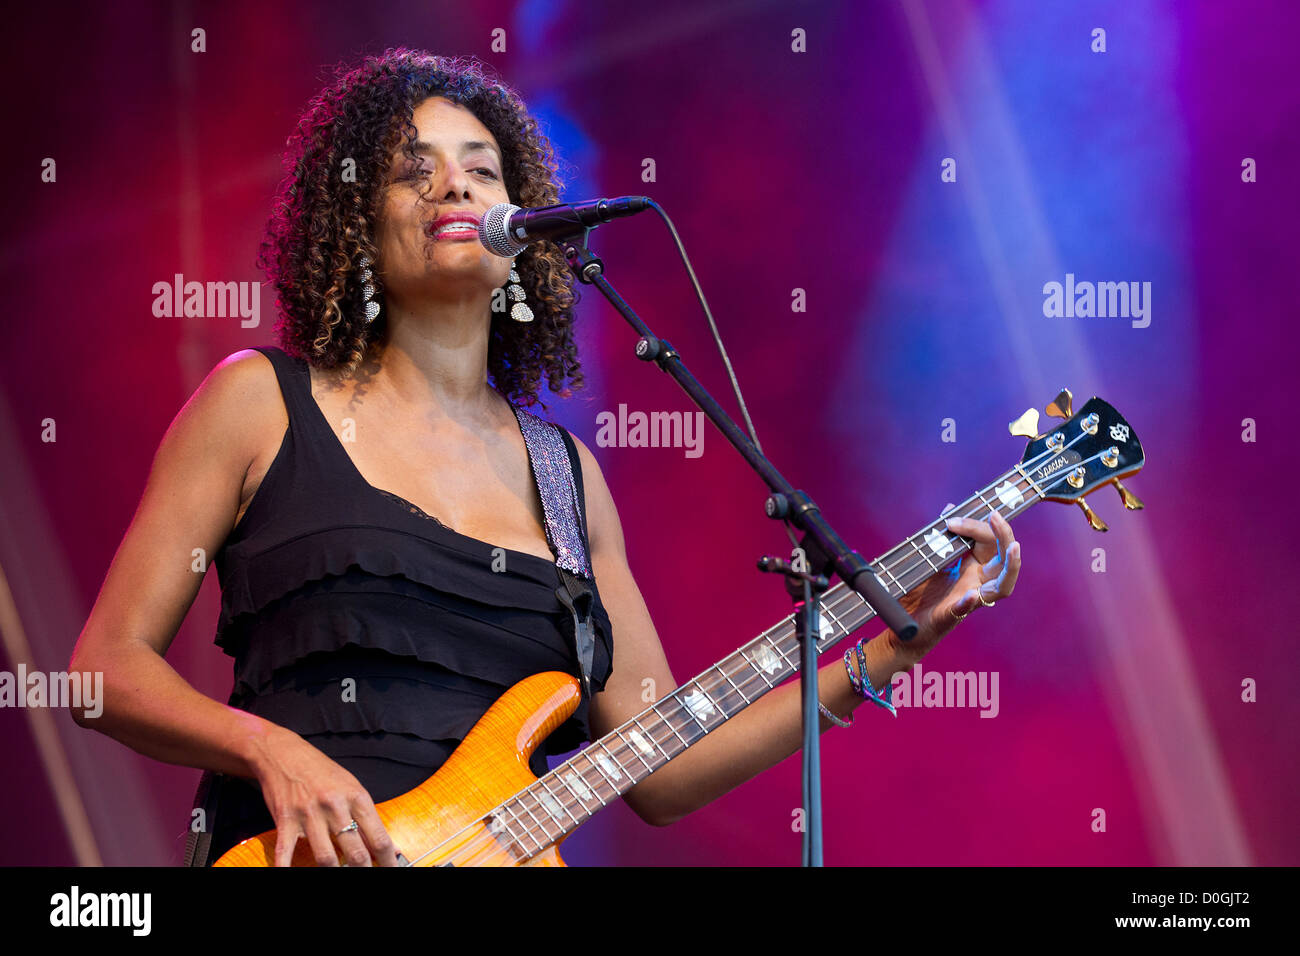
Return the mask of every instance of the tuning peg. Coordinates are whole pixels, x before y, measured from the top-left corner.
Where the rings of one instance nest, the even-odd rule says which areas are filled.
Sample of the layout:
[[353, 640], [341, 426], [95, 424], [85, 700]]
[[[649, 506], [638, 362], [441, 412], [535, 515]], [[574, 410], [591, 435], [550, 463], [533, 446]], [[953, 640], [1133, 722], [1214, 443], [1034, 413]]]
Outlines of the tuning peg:
[[1072, 394], [1068, 388], [1063, 388], [1052, 403], [1047, 406], [1046, 412], [1049, 416], [1064, 419], [1073, 418]]
[[1112, 482], [1120, 495], [1124, 505], [1129, 510], [1140, 510], [1144, 508], [1144, 503], [1135, 495], [1125, 487], [1121, 483], [1117, 478]]
[[1021, 416], [1009, 424], [1010, 435], [1035, 439], [1039, 434], [1039, 413], [1037, 409], [1031, 407]]
[[1085, 514], [1089, 523], [1094, 530], [1101, 532], [1105, 532], [1109, 530], [1105, 522], [1096, 515], [1085, 501], [1081, 499], [1077, 502]]

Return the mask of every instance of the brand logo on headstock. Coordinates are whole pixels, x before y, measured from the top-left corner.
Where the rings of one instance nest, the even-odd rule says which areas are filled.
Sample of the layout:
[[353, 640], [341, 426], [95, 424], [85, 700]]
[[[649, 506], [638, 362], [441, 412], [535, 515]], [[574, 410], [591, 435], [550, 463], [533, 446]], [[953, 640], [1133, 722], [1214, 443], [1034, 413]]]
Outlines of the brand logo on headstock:
[[1081, 459], [1081, 455], [1072, 448], [1061, 452], [1033, 473], [1036, 481], [1042, 481], [1064, 468], [1077, 463]]
[[1110, 426], [1109, 433], [1113, 440], [1127, 443], [1130, 434], [1130, 431], [1127, 425], [1121, 423]]

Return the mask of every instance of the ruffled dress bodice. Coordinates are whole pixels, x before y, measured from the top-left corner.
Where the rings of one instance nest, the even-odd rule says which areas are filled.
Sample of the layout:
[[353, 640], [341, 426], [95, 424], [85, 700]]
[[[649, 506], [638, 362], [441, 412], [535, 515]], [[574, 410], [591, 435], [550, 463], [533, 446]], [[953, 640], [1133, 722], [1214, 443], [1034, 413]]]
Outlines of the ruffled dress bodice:
[[[223, 596], [215, 642], [234, 659], [234, 684], [229, 704], [294, 730], [353, 773], [377, 803], [413, 789], [435, 771], [487, 709], [508, 687], [533, 674], [554, 669], [578, 675], [571, 616], [555, 593], [561, 582], [554, 562], [461, 535], [402, 499], [366, 483], [312, 397], [307, 363], [275, 348], [262, 348], [275, 367], [290, 421], [281, 446], [247, 511], [214, 559]], [[210, 861], [242, 839], [274, 827], [255, 783], [221, 776]], [[589, 740], [587, 699], [533, 757], [534, 772], [545, 772], [544, 754], [569, 752]], [[601, 690], [613, 667], [610, 621], [592, 582], [595, 635], [592, 692]], [[581, 507], [584, 501], [576, 446], [562, 427]]]

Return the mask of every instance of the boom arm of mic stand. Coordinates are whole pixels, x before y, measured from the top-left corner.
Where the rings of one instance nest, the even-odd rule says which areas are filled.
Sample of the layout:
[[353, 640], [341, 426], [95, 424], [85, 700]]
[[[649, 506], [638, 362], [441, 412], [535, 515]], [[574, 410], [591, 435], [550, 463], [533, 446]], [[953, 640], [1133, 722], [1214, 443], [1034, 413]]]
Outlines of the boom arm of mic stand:
[[587, 248], [587, 236], [591, 230], [587, 229], [559, 242], [570, 266], [579, 280], [597, 288], [640, 336], [636, 354], [641, 360], [652, 361], [672, 377], [745, 459], [775, 495], [783, 495], [791, 506], [785, 518], [806, 533], [805, 541], [811, 543], [839, 577], [866, 602], [902, 641], [912, 640], [918, 629], [914, 620], [885, 588], [866, 560], [846, 545], [806, 494], [795, 490], [684, 365], [679, 354], [666, 341], [658, 339], [603, 275], [603, 262]]

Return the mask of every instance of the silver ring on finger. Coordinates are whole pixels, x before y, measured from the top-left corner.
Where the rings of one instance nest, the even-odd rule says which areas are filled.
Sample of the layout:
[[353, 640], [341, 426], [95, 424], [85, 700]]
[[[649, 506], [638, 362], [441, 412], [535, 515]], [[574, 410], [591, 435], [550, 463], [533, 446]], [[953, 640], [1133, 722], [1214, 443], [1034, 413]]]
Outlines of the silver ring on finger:
[[349, 824], [337, 832], [335, 836], [340, 836], [346, 833], [359, 831], [359, 824], [353, 819]]
[[986, 607], [993, 607], [997, 604], [996, 600], [991, 602], [985, 600], [985, 599], [981, 589], [976, 592], [982, 605]]

